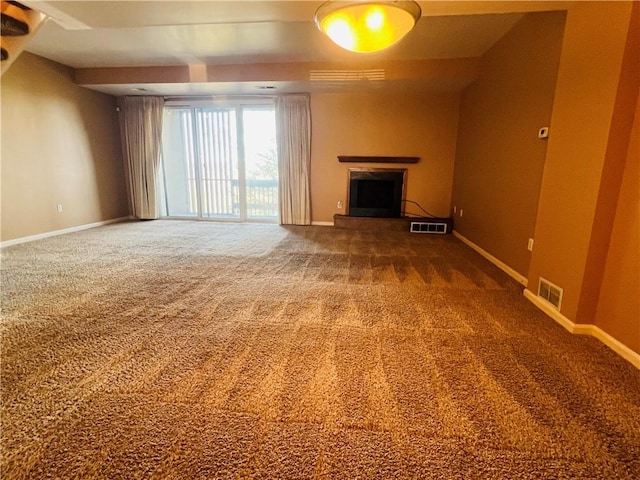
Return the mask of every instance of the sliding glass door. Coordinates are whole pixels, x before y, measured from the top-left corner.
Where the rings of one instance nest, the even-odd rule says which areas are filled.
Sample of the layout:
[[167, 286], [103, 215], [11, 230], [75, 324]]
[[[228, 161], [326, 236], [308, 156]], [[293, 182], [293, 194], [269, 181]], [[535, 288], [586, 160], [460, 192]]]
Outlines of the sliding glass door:
[[163, 161], [165, 200], [165, 209], [167, 216], [260, 221], [273, 221], [278, 219], [278, 177], [275, 135], [275, 113], [272, 106], [253, 106], [238, 105], [219, 107], [172, 106], [165, 109], [163, 133]]
[[275, 112], [273, 108], [264, 108], [254, 107], [243, 109], [243, 154], [245, 170], [245, 186], [244, 197], [246, 201], [247, 218], [255, 220], [262, 219], [278, 219], [278, 164], [276, 146]]

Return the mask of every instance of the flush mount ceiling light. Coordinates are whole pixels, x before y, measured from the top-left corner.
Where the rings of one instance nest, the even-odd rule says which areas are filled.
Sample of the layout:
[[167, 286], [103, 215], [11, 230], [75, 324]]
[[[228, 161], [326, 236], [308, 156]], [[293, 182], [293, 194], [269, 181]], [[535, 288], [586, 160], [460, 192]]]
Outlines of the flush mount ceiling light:
[[319, 29], [323, 32], [334, 42], [343, 48], [358, 53], [371, 53], [385, 49], [396, 43], [410, 31], [421, 16], [421, 7], [414, 1], [327, 1], [318, 8], [315, 14], [315, 22]]

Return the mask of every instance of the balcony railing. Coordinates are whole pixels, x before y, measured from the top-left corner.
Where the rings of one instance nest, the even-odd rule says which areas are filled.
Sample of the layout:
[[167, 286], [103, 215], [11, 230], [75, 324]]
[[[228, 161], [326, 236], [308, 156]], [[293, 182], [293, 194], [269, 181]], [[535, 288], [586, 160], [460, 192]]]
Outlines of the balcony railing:
[[[203, 188], [203, 215], [208, 217], [233, 218], [240, 218], [240, 188], [238, 179], [204, 179], [202, 184]], [[247, 218], [278, 219], [278, 180], [258, 180], [252, 179], [246, 181], [246, 196]], [[195, 214], [197, 197], [195, 189], [196, 182], [193, 178], [189, 185], [191, 204], [190, 208]]]
[[278, 218], [278, 180], [246, 180], [246, 187], [247, 216], [251, 218]]
[[[238, 179], [202, 179], [202, 202], [203, 216], [215, 218], [240, 218], [240, 188]], [[257, 180], [246, 180], [246, 210], [247, 218], [271, 220], [277, 219], [279, 214], [278, 203], [278, 180]], [[186, 216], [197, 215], [197, 180], [190, 177], [187, 181], [187, 188], [188, 204], [183, 212], [173, 210], [171, 215]]]

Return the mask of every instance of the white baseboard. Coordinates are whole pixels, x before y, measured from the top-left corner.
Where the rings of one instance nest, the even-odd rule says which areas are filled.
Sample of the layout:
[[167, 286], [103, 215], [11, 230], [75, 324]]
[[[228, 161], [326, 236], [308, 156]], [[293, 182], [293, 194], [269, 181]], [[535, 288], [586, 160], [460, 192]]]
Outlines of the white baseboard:
[[628, 361], [638, 369], [640, 369], [640, 354], [635, 352], [600, 328], [594, 325], [589, 325], [591, 331], [588, 334], [596, 338], [613, 350], [626, 360]]
[[467, 245], [498, 267], [521, 284], [526, 287], [528, 282], [527, 278], [520, 274], [510, 267], [471, 241], [455, 230], [452, 231], [453, 235]]
[[113, 219], [77, 226], [68, 228], [25, 237], [18, 238], [0, 242], [0, 248], [11, 246], [60, 235], [81, 231], [127, 220], [134, 218], [130, 216], [126, 216]]
[[563, 315], [545, 300], [538, 296], [529, 289], [525, 289], [523, 293], [525, 297], [541, 310], [562, 326], [568, 331], [573, 334], [593, 336], [637, 368], [640, 369], [640, 355], [622, 343], [597, 326], [592, 324], [576, 324]]
[[524, 289], [523, 295], [541, 310], [571, 333], [576, 333], [575, 328], [576, 324], [562, 314], [553, 306], [551, 304], [528, 289]]
[[[538, 296], [529, 289], [525, 288], [523, 292], [524, 296], [536, 306], [572, 334], [587, 335], [595, 337], [623, 358], [628, 361], [637, 368], [640, 369], [640, 355], [623, 344], [603, 330], [595, 325], [589, 324], [576, 324], [562, 314], [553, 306], [545, 300]], [[473, 249], [517, 281], [526, 287], [528, 283], [527, 279], [514, 270], [456, 231], [453, 231], [454, 236]]]
[[317, 221], [313, 221], [311, 224], [311, 225], [316, 226], [334, 226], [334, 222], [327, 222]]

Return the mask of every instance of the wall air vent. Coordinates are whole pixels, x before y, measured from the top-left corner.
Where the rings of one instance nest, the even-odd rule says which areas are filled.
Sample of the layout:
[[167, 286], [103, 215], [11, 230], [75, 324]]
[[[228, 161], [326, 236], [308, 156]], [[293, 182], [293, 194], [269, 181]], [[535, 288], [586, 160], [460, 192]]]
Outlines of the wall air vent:
[[381, 81], [385, 80], [385, 69], [362, 69], [360, 70], [311, 70], [309, 74], [309, 80], [313, 82], [356, 82], [364, 80], [371, 81]]
[[559, 311], [561, 306], [562, 299], [563, 293], [563, 289], [545, 279], [541, 277], [539, 279], [538, 296], [542, 298], [548, 302], [553, 306]]
[[386, 76], [384, 69], [363, 69], [359, 70], [311, 70], [309, 73], [309, 80], [315, 88], [320, 88], [326, 90], [331, 90], [348, 88], [355, 89], [378, 89], [383, 87]]

